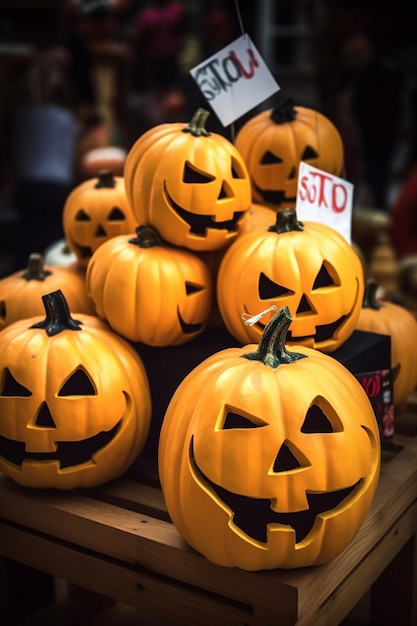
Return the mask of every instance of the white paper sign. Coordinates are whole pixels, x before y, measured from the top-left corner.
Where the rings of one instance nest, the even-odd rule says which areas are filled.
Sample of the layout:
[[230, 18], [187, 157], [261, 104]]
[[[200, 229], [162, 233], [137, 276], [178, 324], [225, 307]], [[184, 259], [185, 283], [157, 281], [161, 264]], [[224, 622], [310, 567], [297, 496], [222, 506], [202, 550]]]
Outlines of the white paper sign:
[[281, 89], [278, 85], [249, 36], [245, 34], [223, 49], [203, 62], [191, 69], [190, 73], [204, 96], [219, 118], [223, 126], [227, 126], [272, 95]]
[[332, 227], [345, 237], [347, 241], [351, 244], [351, 234], [353, 193], [354, 185], [347, 181], [327, 172], [313, 167], [302, 161], [299, 167], [296, 209], [297, 218], [301, 221], [317, 221]]

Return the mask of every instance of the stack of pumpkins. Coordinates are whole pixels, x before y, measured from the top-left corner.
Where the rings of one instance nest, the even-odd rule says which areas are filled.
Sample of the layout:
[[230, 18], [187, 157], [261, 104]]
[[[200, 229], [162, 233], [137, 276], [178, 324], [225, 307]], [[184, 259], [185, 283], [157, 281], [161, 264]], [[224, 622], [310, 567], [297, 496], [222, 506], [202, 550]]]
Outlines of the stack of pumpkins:
[[[199, 108], [189, 124], [161, 124], [141, 135], [128, 153], [123, 178], [105, 172], [74, 189], [64, 206], [63, 222], [67, 244], [77, 258], [76, 267], [65, 268], [82, 276], [84, 302], [73, 301], [65, 280], [46, 288], [46, 280], [56, 272], [35, 259], [45, 314], [13, 320], [25, 307], [11, 304], [13, 290], [28, 291], [31, 281], [20, 273], [0, 281], [0, 314], [5, 322], [0, 334], [0, 469], [28, 487], [86, 488], [120, 476], [144, 447], [151, 419], [152, 401], [146, 369], [132, 342], [157, 348], [188, 343], [204, 332], [217, 305], [222, 325], [243, 345], [218, 351], [189, 372], [173, 395], [162, 423], [159, 442], [159, 476], [169, 514], [184, 539], [214, 563], [250, 570], [300, 567], [330, 561], [348, 545], [363, 522], [377, 487], [380, 465], [379, 429], [370, 402], [357, 379], [331, 355], [360, 325], [365, 283], [361, 261], [353, 249], [337, 231], [316, 222], [299, 222], [294, 209], [299, 161], [303, 160], [340, 176], [343, 168], [343, 147], [335, 127], [321, 114], [286, 102], [284, 107], [258, 115], [239, 131], [235, 144], [206, 129], [207, 112]], [[401, 393], [407, 396], [416, 386], [417, 363], [406, 365], [404, 356], [400, 368], [412, 371]], [[416, 322], [407, 341], [417, 336]]]

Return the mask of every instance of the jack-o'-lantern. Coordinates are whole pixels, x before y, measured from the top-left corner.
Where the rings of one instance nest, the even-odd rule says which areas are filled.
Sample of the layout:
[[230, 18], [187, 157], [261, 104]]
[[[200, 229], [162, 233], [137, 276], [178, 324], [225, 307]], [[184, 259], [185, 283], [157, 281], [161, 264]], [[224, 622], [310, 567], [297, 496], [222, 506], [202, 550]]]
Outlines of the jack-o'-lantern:
[[43, 256], [38, 253], [30, 253], [27, 268], [0, 279], [0, 330], [17, 320], [42, 314], [44, 310], [41, 297], [45, 294], [59, 288], [65, 291], [69, 306], [74, 311], [93, 315], [95, 313], [93, 301], [88, 297], [83, 273], [74, 267], [63, 267], [44, 264]]
[[363, 388], [350, 372], [335, 359], [314, 349], [298, 346], [290, 353], [285, 346], [285, 334], [291, 319], [286, 306], [278, 312], [266, 327], [258, 346], [251, 344], [241, 348], [230, 348], [215, 353], [191, 371], [176, 390], [168, 406], [161, 429], [158, 455], [160, 480], [169, 515], [183, 538], [211, 561], [220, 565], [250, 570], [303, 567], [327, 562], [341, 553], [354, 537], [364, 520], [376, 490], [380, 466], [380, 447], [378, 427], [371, 404]]
[[398, 405], [407, 400], [410, 395], [417, 387], [417, 321], [411, 312], [399, 304], [377, 297], [377, 291], [380, 284], [374, 279], [367, 279], [362, 306], [356, 325], [357, 330], [372, 332], [391, 336], [391, 367], [393, 374], [393, 396], [394, 404]]
[[73, 189], [67, 198], [63, 210], [63, 228], [68, 247], [75, 254], [80, 265], [86, 267], [94, 251], [107, 240], [113, 237], [134, 231], [137, 223], [127, 200], [124, 179], [120, 176], [114, 176], [110, 170], [102, 170], [97, 177], [86, 180]]
[[28, 487], [66, 489], [94, 486], [118, 477], [129, 467], [143, 448], [149, 431], [151, 415], [151, 401], [149, 384], [143, 363], [133, 348], [97, 317], [77, 314], [77, 319], [72, 318], [62, 290], [42, 296], [46, 312], [46, 319], [38, 316], [14, 322], [0, 333], [0, 470], [17, 482]]
[[138, 223], [152, 225], [167, 242], [196, 251], [220, 249], [235, 239], [250, 208], [251, 192], [249, 176], [243, 159], [233, 144], [220, 134], [208, 132], [204, 126], [209, 112], [199, 108], [190, 123], [185, 126], [181, 123], [165, 123], [150, 129], [141, 136], [132, 147], [127, 156], [124, 173], [127, 196]]
[[93, 255], [87, 268], [86, 281], [88, 292], [95, 304], [97, 313], [108, 322], [113, 329], [129, 340], [161, 347], [186, 343], [203, 332], [210, 314], [213, 295], [213, 283], [207, 264], [189, 250], [170, 245], [163, 241], [152, 227], [142, 225], [136, 228], [136, 235], [121, 235], [103, 244]]
[[291, 97], [281, 100], [277, 107], [259, 113], [247, 121], [237, 133], [235, 144], [243, 158], [250, 174], [253, 201], [271, 206], [276, 210], [286, 207], [295, 207], [297, 190], [299, 165], [303, 161], [314, 167], [338, 176], [342, 176], [344, 165], [344, 149], [342, 139], [336, 127], [328, 118], [316, 110], [301, 106], [294, 106]]
[[360, 312], [364, 290], [363, 270], [359, 257], [343, 236], [330, 226], [314, 221], [299, 222], [294, 208], [280, 210], [275, 215], [277, 221], [268, 228], [260, 228], [241, 235], [229, 248], [223, 258], [219, 268], [217, 283], [217, 299], [220, 312], [228, 331], [243, 344], [260, 339], [266, 322], [272, 317], [272, 311], [251, 325], [242, 323], [245, 316], [253, 316], [273, 307], [280, 309], [284, 306], [289, 307], [293, 319], [286, 341], [291, 345], [295, 343], [305, 345], [326, 352], [334, 352], [353, 332]]

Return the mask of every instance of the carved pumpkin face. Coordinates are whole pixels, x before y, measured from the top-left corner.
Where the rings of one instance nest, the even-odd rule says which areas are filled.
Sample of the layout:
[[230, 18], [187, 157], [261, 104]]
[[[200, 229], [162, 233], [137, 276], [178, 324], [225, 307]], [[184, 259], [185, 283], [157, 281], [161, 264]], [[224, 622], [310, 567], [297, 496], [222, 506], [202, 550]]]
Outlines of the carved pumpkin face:
[[63, 227], [68, 246], [75, 255], [82, 266], [86, 267], [94, 251], [108, 239], [123, 234], [133, 232], [137, 223], [127, 200], [124, 179], [113, 175], [110, 170], [103, 170], [97, 178], [91, 178], [77, 186], [69, 195], [63, 208]]
[[79, 315], [77, 322], [71, 318], [61, 291], [44, 296], [47, 310], [47, 320], [36, 317], [15, 322], [2, 331], [0, 341], [0, 469], [17, 482], [29, 487], [66, 489], [95, 486], [117, 477], [129, 467], [145, 444], [150, 424], [151, 402], [147, 377], [142, 363], [131, 346], [108, 328], [106, 324], [93, 316]]
[[88, 291], [96, 306], [97, 313], [107, 321], [112, 328], [129, 340], [159, 347], [186, 343], [202, 333], [210, 315], [213, 296], [213, 283], [207, 264], [187, 249], [167, 245], [151, 227], [140, 226], [136, 230], [136, 235], [122, 235], [107, 242], [95, 252], [87, 268], [86, 281]]
[[236, 137], [235, 145], [243, 157], [251, 178], [253, 201], [271, 206], [276, 210], [286, 207], [295, 207], [298, 181], [298, 169], [301, 161], [334, 175], [341, 176], [344, 164], [344, 151], [342, 139], [338, 131], [329, 119], [317, 111], [301, 106], [293, 107], [291, 99], [284, 101], [280, 107], [262, 112], [256, 115], [243, 125]]
[[293, 318], [287, 338], [288, 345], [301, 344], [326, 352], [332, 352], [348, 338], [354, 330], [359, 315], [364, 289], [363, 269], [359, 257], [342, 235], [332, 228], [317, 222], [297, 222], [294, 209], [283, 209], [276, 214], [277, 222], [268, 229], [261, 228], [240, 236], [225, 253], [219, 268], [217, 283], [217, 297], [220, 313], [227, 328], [242, 344], [260, 339], [266, 322], [272, 317], [271, 312], [252, 325], [245, 325], [241, 317], [253, 316], [274, 306], [279, 309], [287, 305]]
[[380, 465], [379, 431], [371, 405], [363, 389], [350, 372], [334, 359], [315, 350], [297, 346], [296, 353], [286, 351], [284, 344], [286, 324], [282, 309], [267, 326], [258, 348], [254, 345], [220, 351], [204, 361], [185, 378], [172, 398], [162, 424], [159, 447], [159, 473], [165, 501], [171, 518], [185, 540], [212, 561], [220, 565], [250, 570], [300, 567], [327, 562], [336, 556], [350, 543], [364, 520], [376, 489]]
[[126, 184], [126, 192], [139, 224], [148, 224], [154, 227], [167, 242], [197, 251], [220, 249], [235, 239], [250, 209], [251, 195], [249, 176], [242, 157], [231, 142], [219, 134], [207, 132], [203, 126], [208, 112], [199, 110], [188, 127], [178, 123], [160, 125], [148, 131], [138, 139], [127, 156], [124, 176]]

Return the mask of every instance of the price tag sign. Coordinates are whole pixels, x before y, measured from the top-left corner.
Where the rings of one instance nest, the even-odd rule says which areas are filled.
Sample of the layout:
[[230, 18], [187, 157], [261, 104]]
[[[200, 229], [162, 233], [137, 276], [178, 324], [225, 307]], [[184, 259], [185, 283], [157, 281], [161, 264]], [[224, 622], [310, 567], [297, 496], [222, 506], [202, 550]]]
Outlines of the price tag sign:
[[229, 125], [244, 114], [281, 89], [278, 85], [249, 36], [245, 34], [217, 53], [190, 70], [190, 74], [224, 126]]
[[301, 221], [315, 221], [323, 223], [335, 229], [351, 244], [352, 207], [353, 203], [353, 184], [334, 175], [313, 167], [302, 161], [299, 167], [296, 207], [297, 218]]

